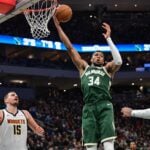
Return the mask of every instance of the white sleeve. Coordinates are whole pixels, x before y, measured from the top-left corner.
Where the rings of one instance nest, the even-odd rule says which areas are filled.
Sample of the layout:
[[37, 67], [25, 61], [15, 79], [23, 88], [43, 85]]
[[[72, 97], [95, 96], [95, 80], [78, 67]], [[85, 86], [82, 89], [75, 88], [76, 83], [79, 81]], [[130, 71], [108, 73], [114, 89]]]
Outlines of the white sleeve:
[[145, 109], [141, 110], [132, 110], [131, 115], [132, 117], [136, 117], [146, 119], [150, 119], [150, 109]]
[[118, 49], [115, 45], [110, 37], [109, 36], [106, 40], [110, 48], [112, 55], [114, 61], [116, 65], [121, 65], [122, 63], [122, 59]]

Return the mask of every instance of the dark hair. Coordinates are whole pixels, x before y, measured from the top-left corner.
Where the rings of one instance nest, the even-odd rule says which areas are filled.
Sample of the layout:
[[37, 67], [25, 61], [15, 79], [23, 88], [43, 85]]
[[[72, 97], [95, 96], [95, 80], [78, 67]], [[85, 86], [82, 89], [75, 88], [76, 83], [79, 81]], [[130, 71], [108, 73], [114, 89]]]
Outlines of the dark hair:
[[8, 92], [6, 95], [5, 93], [4, 100], [8, 99], [7, 98], [9, 93], [14, 93], [12, 92], [17, 93], [15, 91], [12, 91]]
[[104, 57], [104, 53], [102, 51], [98, 50], [97, 50], [93, 52], [91, 57], [93, 57], [93, 55], [97, 52], [99, 52], [103, 54]]

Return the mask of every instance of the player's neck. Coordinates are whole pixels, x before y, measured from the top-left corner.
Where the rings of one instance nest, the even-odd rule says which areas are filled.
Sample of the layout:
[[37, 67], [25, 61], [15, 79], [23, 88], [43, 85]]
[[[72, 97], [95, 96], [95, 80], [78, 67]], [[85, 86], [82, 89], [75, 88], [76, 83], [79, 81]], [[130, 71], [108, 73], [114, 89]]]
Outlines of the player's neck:
[[93, 64], [95, 63], [91, 64], [91, 66], [99, 67], [103, 67], [103, 65], [97, 64]]
[[16, 106], [11, 105], [7, 105], [6, 110], [11, 113], [14, 114], [16, 114], [18, 110]]

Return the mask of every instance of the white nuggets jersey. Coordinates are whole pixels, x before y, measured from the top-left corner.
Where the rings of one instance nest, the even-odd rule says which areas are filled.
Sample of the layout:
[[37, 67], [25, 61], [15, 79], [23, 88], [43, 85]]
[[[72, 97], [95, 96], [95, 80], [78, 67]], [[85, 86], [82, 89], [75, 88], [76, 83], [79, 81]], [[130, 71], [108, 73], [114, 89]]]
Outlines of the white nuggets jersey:
[[7, 112], [7, 110], [3, 109], [3, 120], [0, 126], [0, 150], [27, 150], [27, 121], [25, 116], [23, 112], [19, 110], [17, 111], [16, 115], [10, 114], [12, 113]]

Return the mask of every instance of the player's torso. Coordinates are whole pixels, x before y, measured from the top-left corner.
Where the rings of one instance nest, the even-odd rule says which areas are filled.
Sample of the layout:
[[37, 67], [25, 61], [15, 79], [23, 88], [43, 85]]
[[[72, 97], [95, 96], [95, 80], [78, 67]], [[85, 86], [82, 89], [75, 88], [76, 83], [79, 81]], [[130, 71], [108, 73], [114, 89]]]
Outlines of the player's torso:
[[23, 112], [19, 110], [18, 111], [15, 115], [12, 114], [8, 112], [4, 109], [3, 111], [4, 117], [2, 124], [0, 126], [0, 150], [18, 150], [16, 149], [23, 150], [27, 150], [26, 144], [27, 136], [27, 121], [25, 116]]
[[89, 103], [93, 103], [106, 100], [110, 100], [111, 98], [110, 93], [109, 95], [109, 91], [111, 84], [111, 79], [105, 68], [103, 67], [88, 66], [83, 74], [82, 73], [81, 80], [81, 90], [82, 88], [84, 102], [88, 104]]

